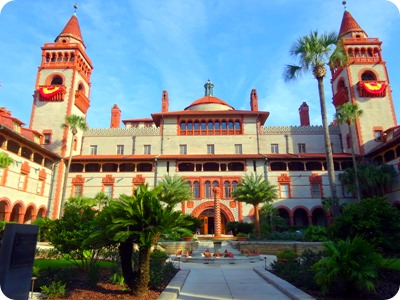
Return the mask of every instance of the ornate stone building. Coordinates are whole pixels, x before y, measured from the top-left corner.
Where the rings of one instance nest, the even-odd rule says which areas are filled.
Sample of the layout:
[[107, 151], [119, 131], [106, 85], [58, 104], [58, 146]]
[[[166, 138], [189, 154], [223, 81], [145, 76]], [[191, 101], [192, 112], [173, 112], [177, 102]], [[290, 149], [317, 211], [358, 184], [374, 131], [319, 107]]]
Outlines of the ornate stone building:
[[[92, 197], [101, 190], [115, 199], [121, 194], [131, 194], [136, 184], [147, 183], [153, 188], [165, 175], [178, 175], [186, 179], [193, 192], [193, 199], [183, 203], [179, 209], [203, 220], [202, 234], [214, 233], [214, 191], [218, 190], [221, 215], [221, 232], [225, 233], [225, 224], [229, 221], [250, 221], [254, 213], [252, 207], [235, 201], [232, 197], [232, 192], [245, 174], [260, 174], [278, 187], [279, 198], [274, 204], [291, 225], [326, 224], [330, 215], [323, 210], [321, 199], [330, 195], [322, 126], [312, 126], [309, 121], [308, 106], [304, 101], [299, 108], [300, 126], [268, 126], [269, 112], [259, 110], [257, 90], [250, 90], [249, 110], [237, 110], [226, 101], [214, 96], [214, 84], [209, 80], [204, 86], [205, 94], [195, 101], [188, 99], [188, 106], [179, 111], [169, 111], [168, 91], [161, 91], [160, 110], [143, 119], [121, 119], [122, 113], [116, 104], [111, 107], [110, 128], [93, 128], [73, 138], [69, 130], [59, 128], [66, 115], [75, 114], [86, 117], [90, 103], [90, 77], [93, 67], [85, 48], [77, 17], [73, 15], [54, 43], [46, 43], [42, 48], [42, 59], [37, 75], [31, 119], [28, 131], [36, 134], [35, 145], [30, 144], [31, 155], [23, 155], [24, 142], [17, 141], [17, 146], [9, 147], [11, 133], [0, 131], [1, 150], [10, 153], [17, 161], [21, 156], [29, 164], [38, 164], [39, 173], [46, 174], [46, 188], [41, 200], [26, 200], [37, 195], [32, 189], [25, 191], [25, 195], [14, 195], [16, 182], [8, 179], [8, 173], [23, 174], [22, 165], [3, 170], [0, 185], [0, 215], [2, 219], [11, 220], [9, 213], [18, 205], [29, 208], [31, 202], [35, 203], [33, 211], [41, 206], [51, 219], [59, 216], [65, 166], [60, 157], [68, 159], [69, 145], [73, 146], [72, 163], [66, 186], [66, 195]], [[332, 70], [333, 105], [336, 107], [346, 102], [357, 103], [364, 112], [354, 127], [355, 146], [358, 159], [394, 165], [398, 173], [400, 153], [400, 128], [397, 124], [388, 74], [378, 38], [369, 38], [348, 11], [344, 11], [340, 32], [350, 63], [347, 67]], [[338, 193], [342, 202], [354, 201], [354, 196], [346, 192], [338, 177], [345, 168], [352, 166], [348, 126], [331, 125], [330, 130]], [[400, 202], [399, 178], [398, 174], [394, 188], [386, 193], [394, 205]], [[37, 180], [31, 171], [28, 182]], [[42, 159], [35, 158], [36, 150]], [[29, 220], [21, 217], [20, 222]], [[14, 196], [3, 197], [7, 193]]]

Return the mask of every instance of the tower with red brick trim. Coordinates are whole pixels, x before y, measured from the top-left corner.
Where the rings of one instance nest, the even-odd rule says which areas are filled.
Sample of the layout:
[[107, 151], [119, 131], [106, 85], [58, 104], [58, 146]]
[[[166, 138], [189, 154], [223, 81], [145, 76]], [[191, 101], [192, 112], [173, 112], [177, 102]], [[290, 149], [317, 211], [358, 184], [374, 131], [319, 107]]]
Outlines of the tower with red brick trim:
[[[35, 86], [34, 96], [30, 121], [30, 128], [40, 132], [44, 135], [42, 144], [50, 150], [64, 157], [68, 156], [71, 143], [72, 135], [68, 128], [62, 129], [61, 124], [65, 123], [65, 117], [73, 114], [86, 118], [87, 111], [90, 105], [89, 95], [90, 93], [90, 78], [93, 68], [91, 61], [85, 50], [86, 48], [82, 36], [77, 16], [74, 13], [53, 43], [45, 43], [42, 48], [42, 56], [41, 63], [38, 69]], [[57, 186], [54, 194], [53, 192], [52, 217], [56, 217], [59, 210], [59, 199], [61, 194], [62, 178], [61, 174], [64, 172], [65, 168], [62, 162], [55, 175], [57, 179]], [[73, 155], [78, 154], [80, 149], [82, 132], [78, 132], [73, 143]]]
[[[339, 33], [339, 36], [342, 40], [347, 57], [347, 65], [342, 68], [337, 68], [332, 70], [333, 103], [336, 108], [341, 105], [347, 102], [358, 104], [359, 108], [363, 111], [363, 115], [357, 119], [356, 123], [352, 130], [354, 130], [353, 135], [355, 150], [357, 154], [364, 155], [385, 141], [385, 130], [389, 129], [397, 124], [386, 63], [383, 59], [382, 54], [381, 41], [377, 38], [369, 38], [367, 34], [359, 25], [350, 13], [345, 9]], [[349, 134], [347, 125], [342, 125], [341, 128], [344, 151], [348, 152], [350, 148]]]

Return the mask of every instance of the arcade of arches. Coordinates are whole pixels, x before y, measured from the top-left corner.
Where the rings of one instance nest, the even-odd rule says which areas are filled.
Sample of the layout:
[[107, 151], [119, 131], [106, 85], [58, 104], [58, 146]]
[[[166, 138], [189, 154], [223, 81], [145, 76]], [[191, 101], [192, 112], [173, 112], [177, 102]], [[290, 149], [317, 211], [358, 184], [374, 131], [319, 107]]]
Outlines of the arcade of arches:
[[294, 226], [302, 226], [315, 225], [324, 226], [329, 225], [329, 220], [330, 222], [331, 217], [330, 213], [324, 211], [323, 206], [317, 206], [311, 209], [311, 210], [304, 206], [297, 206], [292, 209], [282, 206], [278, 206], [277, 209], [280, 217], [286, 220], [289, 225]]
[[44, 206], [37, 208], [35, 204], [29, 203], [26, 207], [22, 201], [18, 201], [11, 205], [10, 201], [6, 198], [0, 198], [0, 221], [12, 222], [16, 222], [24, 224], [31, 224], [37, 218], [46, 217], [47, 211]]

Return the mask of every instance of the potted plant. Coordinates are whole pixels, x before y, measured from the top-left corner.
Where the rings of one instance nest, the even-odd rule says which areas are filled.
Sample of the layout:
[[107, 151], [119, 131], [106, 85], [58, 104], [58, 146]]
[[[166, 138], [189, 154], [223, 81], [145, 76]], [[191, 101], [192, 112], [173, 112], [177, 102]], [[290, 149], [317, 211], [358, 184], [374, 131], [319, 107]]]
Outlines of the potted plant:
[[238, 233], [236, 236], [236, 240], [239, 241], [246, 241], [248, 237], [248, 235], [244, 233]]
[[194, 236], [191, 232], [190, 234], [188, 233], [184, 233], [186, 234], [182, 234], [181, 239], [182, 237], [183, 241], [192, 241]]

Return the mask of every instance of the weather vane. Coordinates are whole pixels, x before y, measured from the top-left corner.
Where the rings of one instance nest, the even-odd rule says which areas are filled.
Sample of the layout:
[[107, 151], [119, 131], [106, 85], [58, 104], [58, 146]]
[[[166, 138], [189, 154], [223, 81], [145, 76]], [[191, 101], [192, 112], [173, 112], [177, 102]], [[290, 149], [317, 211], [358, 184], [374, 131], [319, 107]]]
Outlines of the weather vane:
[[343, 2], [342, 0], [342, 6], [343, 4], [345, 11], [346, 9], [346, 3], [348, 3], [344, 0]]
[[75, 8], [74, 12], [76, 13], [76, 12], [78, 8], [78, 4], [76, 2], [74, 5], [74, 10]]

